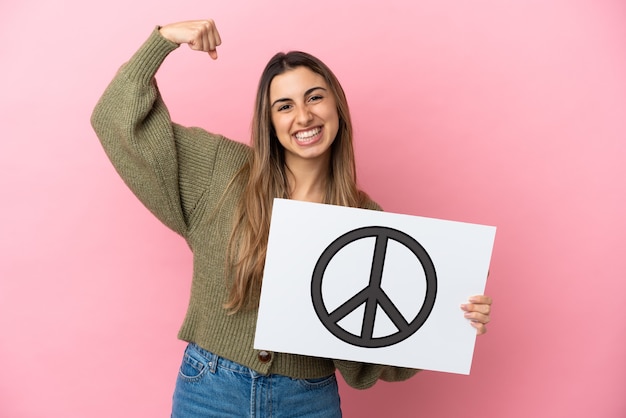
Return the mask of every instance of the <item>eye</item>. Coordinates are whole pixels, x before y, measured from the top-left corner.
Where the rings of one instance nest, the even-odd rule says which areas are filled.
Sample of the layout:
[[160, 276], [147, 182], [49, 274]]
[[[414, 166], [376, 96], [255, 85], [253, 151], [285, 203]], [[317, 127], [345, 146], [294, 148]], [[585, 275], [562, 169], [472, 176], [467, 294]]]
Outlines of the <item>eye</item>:
[[283, 111], [290, 109], [293, 106], [289, 104], [285, 104], [280, 106], [279, 106], [277, 110], [280, 112]]
[[309, 102], [315, 102], [323, 99], [323, 96], [321, 95], [314, 95], [309, 98]]

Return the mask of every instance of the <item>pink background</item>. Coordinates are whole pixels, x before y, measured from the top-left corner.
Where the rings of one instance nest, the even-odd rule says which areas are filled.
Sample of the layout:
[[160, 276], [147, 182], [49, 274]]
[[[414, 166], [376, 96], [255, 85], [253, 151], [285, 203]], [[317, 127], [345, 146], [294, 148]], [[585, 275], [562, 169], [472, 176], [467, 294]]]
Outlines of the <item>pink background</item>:
[[623, 307], [626, 290], [626, 4], [621, 0], [398, 1], [324, 0], [313, 2], [276, 1], [168, 2], [111, 0], [104, 2], [30, 0], [0, 4], [0, 114], [1, 122], [0, 185], [0, 417], [168, 417], [172, 391], [184, 344], [175, 338], [187, 304], [192, 260], [184, 242], [156, 221], [127, 190], [107, 160], [88, 123], [92, 107], [120, 64], [132, 54], [156, 24], [197, 17], [214, 17], [224, 40], [217, 63], [184, 47], [172, 54], [159, 74], [159, 82], [174, 119], [181, 123], [201, 126], [247, 142], [255, 86], [266, 59], [280, 49], [303, 49], [319, 56], [335, 70], [347, 91], [355, 122], [360, 184], [389, 211], [495, 225], [499, 227], [487, 291], [495, 300], [491, 331], [477, 341], [471, 376], [426, 372], [403, 384], [380, 383], [366, 393], [340, 386], [346, 417], [619, 417], [626, 416], [626, 324]]

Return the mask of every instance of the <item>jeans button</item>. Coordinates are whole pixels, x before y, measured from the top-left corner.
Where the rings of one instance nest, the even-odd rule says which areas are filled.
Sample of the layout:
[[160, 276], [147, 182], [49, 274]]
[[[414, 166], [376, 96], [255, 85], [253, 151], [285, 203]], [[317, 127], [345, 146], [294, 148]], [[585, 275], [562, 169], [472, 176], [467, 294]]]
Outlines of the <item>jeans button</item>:
[[271, 359], [271, 353], [268, 352], [263, 350], [258, 353], [258, 358], [260, 362], [265, 363], [269, 362]]

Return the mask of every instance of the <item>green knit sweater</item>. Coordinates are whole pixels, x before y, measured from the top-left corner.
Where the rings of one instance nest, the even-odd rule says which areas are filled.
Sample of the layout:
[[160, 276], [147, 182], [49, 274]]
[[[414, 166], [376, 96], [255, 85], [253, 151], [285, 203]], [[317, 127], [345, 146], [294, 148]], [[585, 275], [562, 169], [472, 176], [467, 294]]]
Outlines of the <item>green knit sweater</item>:
[[232, 214], [244, 187], [237, 181], [224, 193], [231, 180], [248, 157], [249, 148], [245, 145], [197, 128], [187, 128], [173, 123], [159, 93], [154, 77], [162, 62], [178, 45], [167, 40], [155, 29], [149, 38], [127, 63], [123, 65], [99, 101], [92, 115], [92, 124], [108, 156], [122, 178], [144, 205], [166, 225], [184, 238], [193, 252], [193, 277], [189, 306], [178, 336], [182, 340], [194, 342], [206, 349], [264, 374], [279, 374], [297, 378], [317, 378], [329, 375], [337, 368], [350, 386], [366, 389], [380, 379], [391, 381], [405, 380], [415, 374], [416, 370], [280, 353], [271, 353], [271, 361], [263, 363], [258, 359], [258, 350], [253, 349], [257, 310], [250, 310], [228, 315], [222, 306], [228, 294], [227, 277], [224, 277], [225, 254], [232, 226]]

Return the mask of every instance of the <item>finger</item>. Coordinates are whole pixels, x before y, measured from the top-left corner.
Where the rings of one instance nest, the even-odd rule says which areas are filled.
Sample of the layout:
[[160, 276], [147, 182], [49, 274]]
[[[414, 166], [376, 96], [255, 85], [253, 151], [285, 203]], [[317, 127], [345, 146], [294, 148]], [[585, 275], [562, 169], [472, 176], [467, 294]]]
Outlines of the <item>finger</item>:
[[469, 298], [469, 302], [479, 304], [484, 304], [491, 305], [493, 301], [491, 297], [484, 295], [476, 295]]
[[472, 322], [476, 322], [486, 324], [490, 322], [490, 316], [488, 315], [477, 312], [466, 312], [464, 315], [465, 318], [471, 320]]
[[202, 31], [203, 46], [202, 50], [205, 52], [209, 52], [213, 48], [212, 41], [212, 35], [214, 28], [214, 23], [211, 19], [203, 22]]
[[469, 313], [474, 312], [480, 313], [485, 315], [489, 315], [491, 312], [491, 305], [481, 304], [473, 304], [469, 303], [467, 304], [462, 304], [461, 307], [462, 310]]
[[461, 309], [466, 312], [476, 312], [488, 315], [491, 313], [491, 305], [479, 304], [463, 304], [462, 306], [461, 304]]
[[487, 328], [485, 325], [485, 324], [474, 322], [470, 322], [470, 323], [476, 330], [476, 334], [477, 336], [485, 334], [487, 332]]
[[222, 42], [221, 37], [218, 30], [217, 31], [217, 27], [214, 27], [214, 34], [216, 42], [216, 46], [220, 46]]
[[218, 56], [217, 51], [217, 46], [221, 45], [221, 39], [218, 32], [216, 27], [213, 25], [207, 35], [208, 47], [208, 52], [212, 59], [217, 59]]
[[210, 57], [214, 60], [218, 58], [215, 39], [212, 35], [207, 40], [207, 51]]
[[203, 47], [203, 52], [208, 52], [214, 48], [212, 44], [212, 35], [214, 24], [211, 20], [207, 20], [202, 22]]

